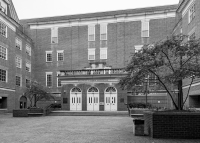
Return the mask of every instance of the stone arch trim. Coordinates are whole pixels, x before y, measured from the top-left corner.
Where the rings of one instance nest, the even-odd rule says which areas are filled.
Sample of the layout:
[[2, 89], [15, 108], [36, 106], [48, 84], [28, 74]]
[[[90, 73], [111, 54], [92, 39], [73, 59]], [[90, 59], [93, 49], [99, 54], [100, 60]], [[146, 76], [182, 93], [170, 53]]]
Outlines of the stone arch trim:
[[87, 93], [99, 93], [99, 89], [97, 87], [91, 86], [93, 87], [88, 88]]
[[113, 92], [111, 93], [117, 93], [117, 89], [115, 87], [110, 86], [109, 88], [108, 86], [105, 90], [106, 94], [107, 93]]
[[76, 87], [75, 87], [71, 89], [70, 93], [82, 93], [82, 90], [80, 88]]

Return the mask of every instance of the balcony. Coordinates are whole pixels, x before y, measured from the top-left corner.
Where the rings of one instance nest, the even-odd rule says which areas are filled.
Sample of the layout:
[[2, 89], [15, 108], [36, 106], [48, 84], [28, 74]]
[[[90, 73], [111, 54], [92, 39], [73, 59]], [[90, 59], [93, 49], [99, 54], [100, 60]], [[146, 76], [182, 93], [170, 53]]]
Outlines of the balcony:
[[89, 69], [85, 70], [61, 70], [59, 75], [58, 76], [61, 80], [64, 79], [74, 79], [72, 80], [76, 79], [78, 80], [79, 79], [107, 79], [118, 78], [126, 76], [127, 74], [124, 69]]

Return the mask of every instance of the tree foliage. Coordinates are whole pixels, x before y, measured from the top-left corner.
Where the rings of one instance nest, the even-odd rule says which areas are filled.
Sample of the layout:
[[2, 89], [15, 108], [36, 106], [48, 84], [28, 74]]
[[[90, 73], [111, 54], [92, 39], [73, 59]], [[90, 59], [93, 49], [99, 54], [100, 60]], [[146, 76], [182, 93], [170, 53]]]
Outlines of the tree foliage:
[[51, 92], [48, 92], [47, 88], [45, 88], [37, 82], [36, 81], [32, 81], [29, 86], [26, 90], [25, 92], [25, 96], [29, 99], [31, 104], [30, 106], [32, 107], [33, 100], [34, 102], [34, 107], [36, 107], [36, 103], [41, 100], [43, 99], [47, 100], [54, 99], [54, 97], [49, 93]]
[[194, 40], [188, 40], [188, 36], [184, 35], [175, 35], [177, 36], [172, 36], [162, 41], [149, 45], [145, 45], [142, 49], [135, 53], [131, 55], [131, 60], [125, 70], [129, 73], [125, 78], [121, 79], [120, 84], [122, 88], [135, 91], [137, 90], [137, 85], [145, 82], [145, 77], [150, 73], [156, 76], [159, 83], [166, 91], [169, 94], [176, 109], [179, 109], [180, 105], [177, 105], [174, 99], [175, 95], [174, 94], [174, 89], [178, 89], [180, 96], [183, 96], [182, 87], [182, 80], [186, 78], [192, 77], [192, 82], [194, 78], [200, 76], [200, 39]]

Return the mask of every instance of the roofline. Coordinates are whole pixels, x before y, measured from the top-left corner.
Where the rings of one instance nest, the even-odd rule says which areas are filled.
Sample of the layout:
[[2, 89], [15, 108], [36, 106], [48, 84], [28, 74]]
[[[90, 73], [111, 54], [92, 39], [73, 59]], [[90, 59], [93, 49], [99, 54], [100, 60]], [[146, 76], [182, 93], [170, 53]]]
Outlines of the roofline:
[[[168, 12], [176, 12], [178, 5], [166, 5], [168, 6], [164, 6], [148, 7], [144, 8], [130, 9], [124, 10], [108, 11], [102, 12], [90, 13], [80, 14], [68, 15], [62, 16], [48, 17], [41, 18], [25, 19], [19, 20], [22, 21], [27, 21], [28, 24], [39, 24], [54, 23], [61, 22], [59, 23], [65, 22], [78, 21], [82, 20], [103, 19], [112, 18], [128, 16], [135, 16], [149, 14], [154, 14], [163, 13], [167, 11]], [[101, 14], [99, 15], [107, 14], [107, 16], [97, 16], [85, 17], [81, 18], [81, 16], [89, 16], [93, 14]], [[158, 10], [152, 11], [151, 8], [161, 8], [164, 7], [166, 8], [166, 10]], [[140, 12], [130, 13], [131, 10], [142, 10], [145, 12]], [[48, 21], [49, 18], [58, 18], [58, 19]], [[73, 15], [74, 16], [80, 16], [80, 18], [73, 18]], [[58, 17], [63, 18], [67, 18], [63, 20], [57, 20], [60, 18]], [[117, 12], [121, 12], [121, 14], [111, 14]], [[72, 18], [68, 18], [68, 17], [72, 17]], [[168, 7], [170, 9], [167, 9]]]

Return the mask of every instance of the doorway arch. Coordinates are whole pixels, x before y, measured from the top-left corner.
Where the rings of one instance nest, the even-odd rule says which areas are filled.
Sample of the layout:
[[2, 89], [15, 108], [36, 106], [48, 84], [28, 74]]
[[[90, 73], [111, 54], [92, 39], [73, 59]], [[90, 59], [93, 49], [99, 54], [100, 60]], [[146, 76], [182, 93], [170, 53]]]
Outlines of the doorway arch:
[[20, 99], [20, 109], [26, 109], [27, 107], [27, 98], [25, 96], [21, 96]]
[[114, 87], [107, 87], [105, 90], [104, 95], [104, 99], [105, 103], [104, 110], [107, 111], [117, 111], [117, 89]]
[[99, 111], [99, 92], [98, 88], [94, 87], [90, 87], [87, 92], [87, 110], [90, 111]]
[[82, 92], [80, 88], [76, 87], [75, 87], [71, 89], [70, 94], [70, 110], [73, 111], [81, 111], [82, 109]]

